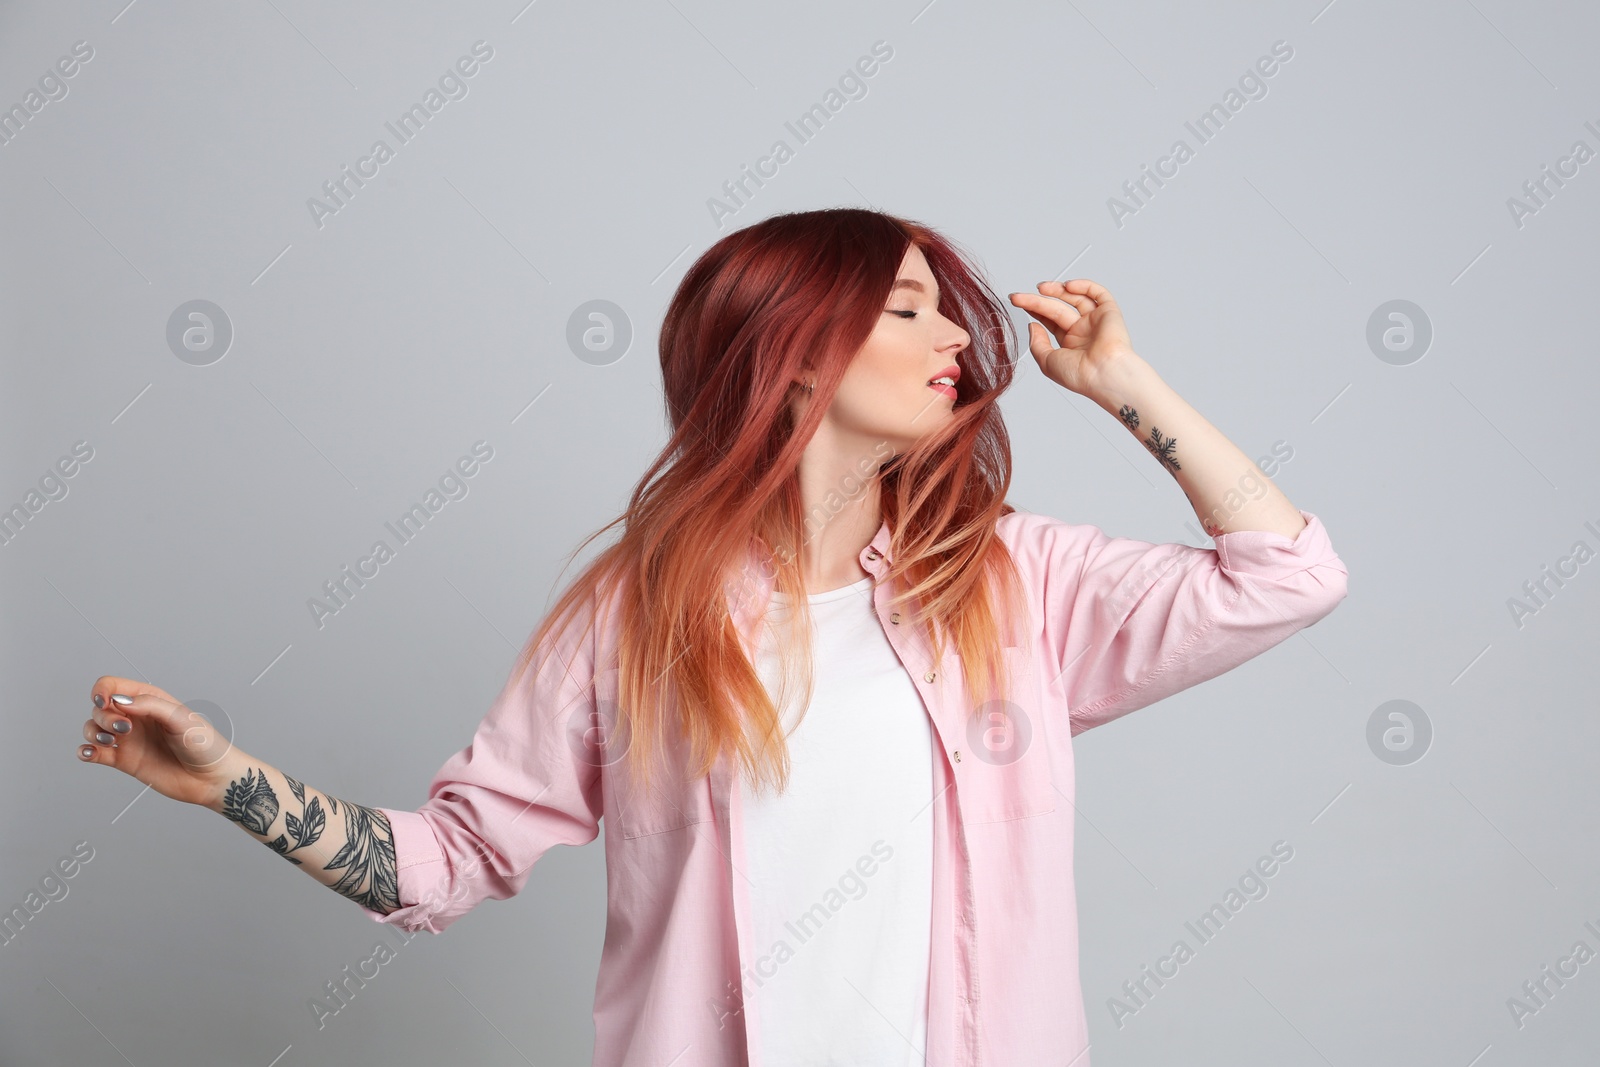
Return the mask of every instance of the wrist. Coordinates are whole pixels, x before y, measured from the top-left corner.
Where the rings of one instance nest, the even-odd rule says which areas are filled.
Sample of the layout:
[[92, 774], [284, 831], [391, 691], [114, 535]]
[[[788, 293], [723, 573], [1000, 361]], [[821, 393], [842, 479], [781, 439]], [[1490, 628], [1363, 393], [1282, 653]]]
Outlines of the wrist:
[[219, 814], [223, 813], [228, 784], [243, 776], [247, 768], [255, 764], [246, 753], [230, 745], [228, 751], [205, 771], [207, 787], [199, 804]]
[[1109, 413], [1116, 414], [1125, 403], [1137, 406], [1155, 389], [1164, 384], [1159, 375], [1149, 363], [1130, 350], [1103, 365], [1097, 370], [1092, 385], [1085, 394]]

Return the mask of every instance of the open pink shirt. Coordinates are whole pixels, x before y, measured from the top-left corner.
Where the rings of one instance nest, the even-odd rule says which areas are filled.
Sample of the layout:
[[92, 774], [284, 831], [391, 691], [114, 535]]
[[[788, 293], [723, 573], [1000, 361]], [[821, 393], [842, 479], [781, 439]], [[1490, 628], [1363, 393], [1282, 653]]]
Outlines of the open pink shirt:
[[[984, 750], [991, 726], [974, 719], [964, 700], [962, 663], [953, 648], [936, 660], [924, 631], [886, 606], [891, 591], [880, 581], [873, 590], [879, 622], [927, 708], [934, 729], [933, 896], [927, 1059], [931, 1067], [1058, 1063], [1089, 1067], [1088, 1034], [1080, 981], [1073, 859], [1075, 782], [1072, 737], [1232, 669], [1327, 615], [1346, 595], [1347, 573], [1317, 516], [1302, 510], [1307, 526], [1294, 538], [1257, 530], [1222, 534], [1211, 548], [1110, 537], [1097, 528], [1015, 510], [996, 521], [1024, 579], [1033, 620], [1027, 643], [1003, 650], [1012, 678], [1013, 719], [1001, 759]], [[615, 736], [617, 671], [609, 617], [582, 640], [568, 627], [545, 668], [512, 675], [466, 747], [443, 764], [417, 812], [382, 808], [393, 828], [401, 909], [368, 917], [412, 930], [440, 931], [486, 898], [506, 899], [523, 889], [531, 866], [552, 846], [591, 843], [604, 818], [608, 917], [595, 994], [594, 1064], [610, 1067], [760, 1067], [758, 1000], [742, 1003], [741, 978], [765, 949], [753, 944], [736, 768], [724, 754], [708, 778], [690, 782], [682, 773], [650, 797], [633, 795], [621, 761], [595, 738]], [[730, 615], [752, 643], [772, 579], [752, 565], [741, 588], [727, 589]], [[890, 531], [886, 522], [858, 558], [875, 580], [887, 572]], [[685, 753], [668, 748], [663, 768]]]

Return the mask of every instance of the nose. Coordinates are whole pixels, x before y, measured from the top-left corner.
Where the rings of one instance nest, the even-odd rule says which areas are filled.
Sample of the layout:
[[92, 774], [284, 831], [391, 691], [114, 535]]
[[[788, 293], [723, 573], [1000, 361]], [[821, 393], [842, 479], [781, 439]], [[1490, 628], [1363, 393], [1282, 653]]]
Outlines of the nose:
[[971, 335], [952, 320], [945, 318], [949, 331], [943, 339], [943, 343], [939, 346], [942, 350], [954, 347], [950, 354], [953, 355], [968, 348], [971, 341]]

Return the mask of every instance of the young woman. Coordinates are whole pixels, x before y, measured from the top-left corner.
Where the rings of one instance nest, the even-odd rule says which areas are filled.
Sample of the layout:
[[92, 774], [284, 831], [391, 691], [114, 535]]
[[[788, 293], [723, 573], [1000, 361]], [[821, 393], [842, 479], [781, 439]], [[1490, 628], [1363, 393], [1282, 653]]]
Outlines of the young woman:
[[1009, 299], [1030, 314], [1029, 349], [1046, 380], [1093, 400], [1145, 445], [1185, 492], [1216, 548], [1142, 542], [1010, 507], [1010, 446], [996, 401], [1013, 380], [1009, 315], [960, 251], [931, 228], [874, 211], [841, 209], [779, 215], [722, 238], [693, 265], [669, 304], [658, 344], [672, 435], [616, 521], [624, 531], [565, 592], [530, 638], [470, 744], [443, 764], [419, 810], [361, 806], [326, 794], [235, 748], [162, 689], [120, 677], [98, 678], [79, 758], [119, 769], [167, 796], [214, 809], [382, 922], [437, 933], [484, 899], [512, 897], [550, 846], [591, 842], [605, 823], [608, 921], [595, 997], [595, 1063], [609, 1065], [1090, 1064], [1078, 963], [1073, 865], [1073, 735], [1236, 667], [1328, 614], [1346, 594], [1346, 573], [1316, 515], [1298, 509], [1135, 353], [1112, 294], [1092, 281], [1047, 282]]

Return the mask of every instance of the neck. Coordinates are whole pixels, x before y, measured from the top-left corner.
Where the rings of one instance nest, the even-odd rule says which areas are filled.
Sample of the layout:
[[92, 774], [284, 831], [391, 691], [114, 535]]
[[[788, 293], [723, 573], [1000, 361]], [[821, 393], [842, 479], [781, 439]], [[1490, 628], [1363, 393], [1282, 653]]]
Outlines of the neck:
[[869, 448], [845, 450], [807, 450], [798, 469], [804, 518], [799, 549], [801, 573], [808, 593], [819, 593], [849, 585], [870, 575], [860, 564], [859, 555], [875, 536], [883, 524], [877, 467], [885, 459]]

